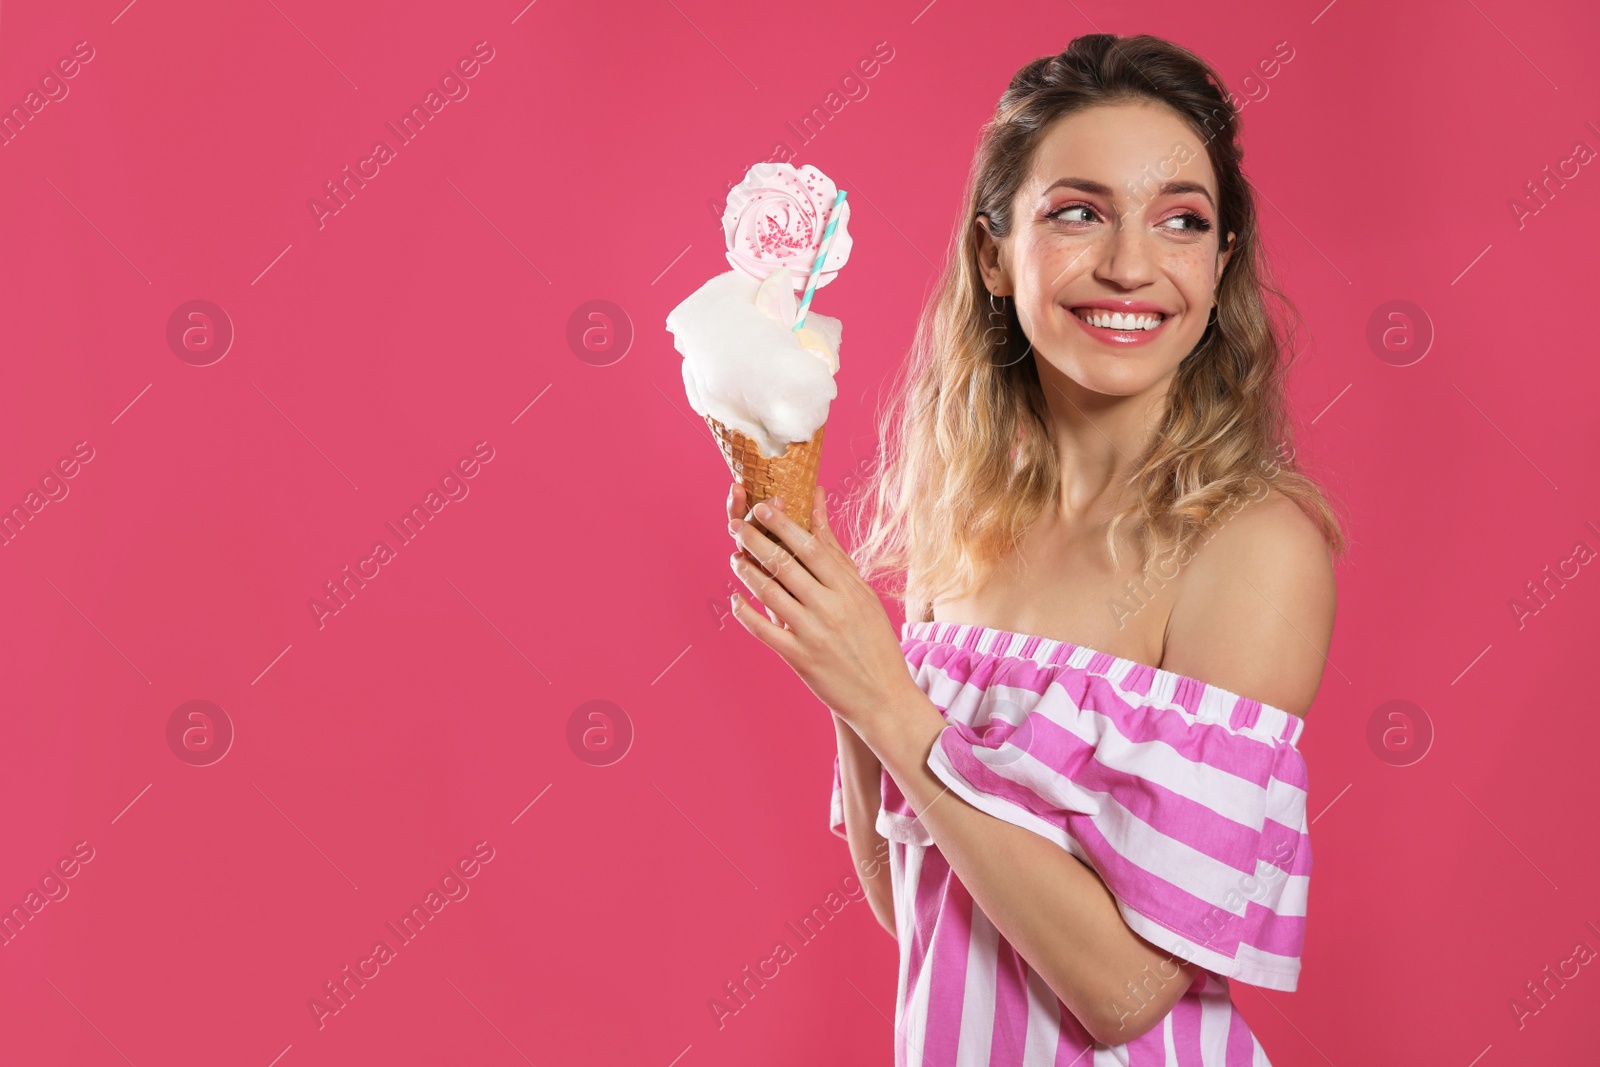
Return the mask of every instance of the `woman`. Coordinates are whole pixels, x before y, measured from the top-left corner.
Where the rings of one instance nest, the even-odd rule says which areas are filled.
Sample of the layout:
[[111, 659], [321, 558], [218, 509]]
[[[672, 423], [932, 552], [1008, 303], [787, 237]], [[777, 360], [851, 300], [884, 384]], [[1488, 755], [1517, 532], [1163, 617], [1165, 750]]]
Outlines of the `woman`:
[[[979, 144], [952, 259], [922, 323], [900, 395], [883, 422], [881, 461], [860, 502], [855, 552], [847, 555], [830, 528], [822, 491], [811, 501], [812, 535], [777, 511], [754, 510], [782, 545], [748, 525], [740, 486], [728, 498], [734, 570], [767, 609], [767, 618], [734, 595], [737, 620], [784, 659], [833, 712], [838, 742], [831, 827], [848, 842], [878, 920], [900, 942], [896, 1064], [1262, 1064], [1267, 1058], [1229, 998], [1230, 979], [1291, 991], [1298, 978], [1310, 865], [1305, 765], [1296, 746], [1322, 674], [1336, 606], [1330, 554], [1344, 551], [1338, 522], [1314, 483], [1295, 469], [1284, 402], [1285, 340], [1264, 309], [1264, 267], [1233, 106], [1215, 73], [1191, 52], [1156, 38], [1094, 34], [1020, 69]], [[899, 640], [868, 578], [899, 572], [908, 616]]]

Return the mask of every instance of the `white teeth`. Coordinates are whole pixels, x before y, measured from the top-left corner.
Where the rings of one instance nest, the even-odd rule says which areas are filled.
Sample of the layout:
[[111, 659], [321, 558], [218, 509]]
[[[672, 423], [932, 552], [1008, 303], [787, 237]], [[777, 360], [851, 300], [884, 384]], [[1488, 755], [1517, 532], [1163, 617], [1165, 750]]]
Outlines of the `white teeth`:
[[1083, 309], [1075, 313], [1085, 321], [1094, 326], [1122, 331], [1139, 331], [1152, 330], [1159, 326], [1163, 320], [1163, 316], [1151, 313], [1132, 313], [1110, 312], [1098, 309]]

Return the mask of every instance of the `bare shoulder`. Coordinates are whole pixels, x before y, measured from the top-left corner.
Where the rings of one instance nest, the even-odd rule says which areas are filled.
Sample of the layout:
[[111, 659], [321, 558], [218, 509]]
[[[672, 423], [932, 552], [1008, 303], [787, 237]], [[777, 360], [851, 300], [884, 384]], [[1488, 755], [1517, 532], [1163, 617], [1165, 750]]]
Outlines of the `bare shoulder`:
[[1201, 680], [1303, 717], [1311, 706], [1322, 679], [1334, 621], [1336, 594], [1331, 555], [1318, 527], [1292, 499], [1274, 490], [1264, 497], [1249, 502], [1219, 522], [1186, 562], [1167, 627], [1161, 668]]

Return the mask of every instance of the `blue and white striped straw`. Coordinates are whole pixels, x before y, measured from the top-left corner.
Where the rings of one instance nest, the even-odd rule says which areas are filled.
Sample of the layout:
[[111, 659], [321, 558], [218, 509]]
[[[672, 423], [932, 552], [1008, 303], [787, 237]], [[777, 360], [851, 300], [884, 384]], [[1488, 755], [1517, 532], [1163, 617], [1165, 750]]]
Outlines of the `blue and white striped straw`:
[[793, 329], [798, 330], [802, 328], [820, 276], [822, 266], [828, 253], [840, 216], [840, 209], [848, 194], [842, 189], [837, 192], [816, 258], [812, 266], [808, 283], [798, 308], [797, 318]]

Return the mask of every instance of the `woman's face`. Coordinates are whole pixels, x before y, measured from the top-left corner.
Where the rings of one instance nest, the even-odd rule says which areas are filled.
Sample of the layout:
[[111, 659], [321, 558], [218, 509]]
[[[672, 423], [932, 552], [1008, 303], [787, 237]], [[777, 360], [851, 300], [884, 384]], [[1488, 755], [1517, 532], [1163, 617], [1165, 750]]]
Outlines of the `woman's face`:
[[988, 237], [987, 218], [980, 217], [981, 264], [986, 284], [996, 296], [1013, 295], [1018, 318], [1039, 359], [1090, 391], [1113, 395], [1137, 395], [1170, 376], [1203, 335], [1227, 253], [1219, 254], [1217, 185], [1202, 141], [1174, 112], [1161, 104], [1143, 102], [1091, 107], [1063, 117], [1047, 129], [1036, 151], [1032, 172], [1016, 194], [1011, 233], [998, 245]]

